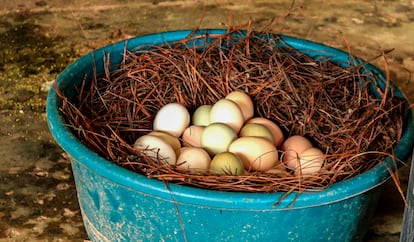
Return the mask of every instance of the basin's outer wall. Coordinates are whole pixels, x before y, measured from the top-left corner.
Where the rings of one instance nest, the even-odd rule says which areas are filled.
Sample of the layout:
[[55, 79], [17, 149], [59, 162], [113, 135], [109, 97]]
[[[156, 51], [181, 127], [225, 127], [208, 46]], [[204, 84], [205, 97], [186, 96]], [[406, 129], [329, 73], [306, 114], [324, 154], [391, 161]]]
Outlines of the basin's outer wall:
[[[167, 200], [126, 187], [100, 176], [77, 160], [71, 160], [81, 209], [85, 227], [89, 237], [93, 241], [236, 241], [337, 241], [362, 241], [367, 229], [367, 224], [372, 214], [379, 195], [379, 188], [375, 188], [359, 195], [339, 201], [328, 204], [297, 209], [280, 209], [276, 207], [265, 209], [232, 209], [188, 204], [176, 204], [173, 199]], [[180, 209], [178, 214], [176, 206]]]

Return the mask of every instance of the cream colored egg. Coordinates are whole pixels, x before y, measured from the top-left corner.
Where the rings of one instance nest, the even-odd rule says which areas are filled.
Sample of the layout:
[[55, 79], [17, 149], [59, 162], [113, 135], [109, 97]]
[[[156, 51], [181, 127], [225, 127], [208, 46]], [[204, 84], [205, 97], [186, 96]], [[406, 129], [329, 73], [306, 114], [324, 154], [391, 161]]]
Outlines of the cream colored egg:
[[234, 91], [230, 93], [224, 98], [234, 101], [238, 106], [239, 106], [242, 112], [245, 121], [253, 117], [254, 113], [254, 107], [253, 102], [249, 95], [247, 93], [240, 91]]
[[280, 147], [284, 141], [284, 136], [282, 131], [280, 127], [276, 124], [270, 120], [265, 118], [260, 117], [256, 117], [247, 121], [246, 124], [255, 123], [264, 125], [272, 134], [273, 142], [276, 147]]
[[166, 132], [176, 137], [180, 137], [184, 129], [189, 126], [190, 120], [190, 115], [187, 109], [183, 105], [176, 103], [169, 103], [162, 107], [157, 113], [154, 120], [153, 125], [153, 130]]
[[188, 171], [191, 173], [207, 173], [210, 163], [211, 159], [209, 155], [204, 149], [196, 147], [183, 147], [182, 149], [181, 147], [180, 155], [177, 160], [177, 169], [182, 170]]
[[212, 106], [210, 113], [210, 123], [224, 123], [231, 127], [237, 134], [243, 125], [244, 124], [244, 120], [241, 109], [239, 107], [236, 103], [228, 99], [222, 99], [218, 101]]
[[312, 147], [302, 152], [299, 156], [299, 166], [295, 168], [295, 175], [310, 175], [315, 174], [319, 172], [324, 162], [325, 156], [325, 155], [320, 149]]
[[242, 162], [240, 158], [236, 155], [232, 153], [228, 152], [221, 152], [223, 153], [216, 154], [211, 161], [209, 170], [211, 174], [218, 175], [242, 175], [244, 172], [244, 167]]
[[178, 156], [180, 153], [181, 144], [178, 138], [167, 133], [162, 131], [151, 131], [148, 135], [156, 136], [159, 137], [165, 141], [169, 144], [170, 144], [173, 149], [178, 157]]
[[273, 138], [272, 134], [264, 125], [255, 123], [247, 123], [249, 124], [245, 124], [240, 131], [239, 136], [243, 137], [246, 136], [256, 137], [260, 137], [264, 138], [270, 142], [273, 143]]
[[282, 148], [283, 153], [282, 155], [282, 159], [285, 165], [289, 168], [293, 170], [296, 168], [299, 163], [299, 155], [304, 151], [308, 149], [313, 147], [312, 143], [306, 138], [297, 134], [286, 139], [287, 140], [283, 143]]
[[134, 144], [134, 148], [141, 151], [148, 156], [154, 159], [171, 165], [175, 165], [177, 157], [175, 152], [171, 145], [167, 142], [161, 138], [156, 136], [150, 135], [143, 135], [136, 140]]
[[201, 140], [201, 147], [205, 149], [211, 155], [227, 151], [230, 144], [238, 137], [234, 130], [227, 125], [222, 123], [213, 123], [204, 128], [202, 133]]
[[202, 105], [195, 110], [192, 116], [192, 124], [198, 126], [206, 126], [210, 124], [210, 113], [212, 105]]
[[239, 156], [243, 163], [246, 170], [265, 171], [270, 169], [274, 167], [279, 162], [277, 149], [272, 143], [267, 140], [263, 138], [255, 137], [240, 137], [230, 144], [229, 151]]
[[183, 146], [188, 147], [201, 147], [201, 135], [205, 128], [206, 127], [202, 126], [191, 125], [184, 130], [182, 137]]

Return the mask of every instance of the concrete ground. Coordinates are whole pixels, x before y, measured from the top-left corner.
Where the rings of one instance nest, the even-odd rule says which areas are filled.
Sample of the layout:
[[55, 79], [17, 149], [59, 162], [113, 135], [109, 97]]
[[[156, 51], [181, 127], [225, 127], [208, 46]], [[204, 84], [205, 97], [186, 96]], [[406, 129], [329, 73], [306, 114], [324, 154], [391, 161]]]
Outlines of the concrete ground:
[[[365, 59], [371, 59], [386, 50], [394, 49], [387, 57], [393, 80], [405, 93], [410, 100], [414, 101], [414, 81], [410, 74], [414, 69], [414, 1], [409, 0], [393, 1], [366, 1], [348, 0], [344, 1], [300, 0], [295, 1], [249, 0], [224, 1], [218, 0], [178, 0], [174, 1], [152, 0], [135, 1], [131, 0], [88, 0], [1, 0], [0, 10], [0, 158], [0, 241], [81, 241], [87, 239], [80, 214], [70, 164], [65, 154], [53, 140], [47, 128], [44, 109], [47, 92], [56, 76], [68, 63], [97, 48], [129, 37], [162, 31], [203, 27], [214, 28], [225, 28], [230, 23], [234, 25], [244, 24], [249, 20], [260, 22], [254, 26], [260, 29], [273, 18], [272, 31], [308, 39], [349, 51]], [[394, 183], [390, 181], [383, 185], [383, 194], [370, 227], [367, 241], [399, 241], [404, 203]], [[408, 166], [400, 169], [401, 188], [405, 191], [408, 179]], [[384, 60], [380, 58], [371, 62], [381, 68], [385, 67]]]

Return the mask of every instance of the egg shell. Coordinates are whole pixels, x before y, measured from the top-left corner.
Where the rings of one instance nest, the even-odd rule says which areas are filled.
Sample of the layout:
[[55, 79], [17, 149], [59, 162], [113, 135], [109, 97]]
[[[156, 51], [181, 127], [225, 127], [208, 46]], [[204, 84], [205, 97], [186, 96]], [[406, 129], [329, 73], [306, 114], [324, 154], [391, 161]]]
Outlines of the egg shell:
[[167, 142], [161, 138], [156, 136], [150, 135], [143, 135], [136, 140], [134, 144], [134, 148], [141, 151], [148, 156], [156, 160], [159, 160], [171, 165], [175, 165], [177, 157], [175, 152], [172, 146]]
[[199, 106], [194, 112], [192, 116], [192, 124], [198, 126], [206, 126], [210, 124], [210, 113], [212, 106], [213, 105], [201, 105], [203, 106]]
[[182, 170], [188, 171], [191, 173], [207, 173], [210, 163], [211, 159], [209, 155], [204, 149], [197, 147], [183, 147], [180, 151], [180, 155], [177, 159], [177, 169]]
[[253, 117], [254, 113], [254, 107], [253, 102], [249, 95], [247, 93], [240, 91], [233, 91], [226, 96], [225, 99], [228, 99], [234, 101], [239, 107], [241, 109], [244, 120], [247, 120]]
[[221, 152], [223, 153], [216, 154], [213, 158], [210, 164], [209, 170], [211, 174], [218, 175], [242, 175], [244, 172], [244, 168], [243, 163], [239, 157], [235, 154], [228, 152]]
[[325, 155], [320, 149], [312, 147], [302, 152], [299, 156], [300, 165], [295, 169], [295, 175], [310, 175], [315, 174], [319, 172], [324, 162], [325, 156]]
[[279, 163], [278, 154], [276, 147], [272, 143], [267, 140], [263, 138], [257, 137], [240, 137], [230, 144], [229, 151], [239, 156], [243, 163], [246, 170], [264, 171], [268, 170], [272, 168]]
[[182, 135], [182, 138], [183, 146], [188, 147], [201, 147], [201, 135], [205, 128], [206, 127], [202, 126], [191, 125], [185, 129]]
[[190, 120], [190, 115], [187, 109], [182, 105], [178, 103], [169, 103], [162, 107], [157, 113], [154, 119], [153, 126], [153, 130], [166, 132], [176, 137], [180, 137], [185, 128], [189, 126]]
[[273, 142], [276, 147], [280, 147], [283, 144], [284, 140], [284, 136], [282, 131], [280, 127], [276, 124], [270, 120], [265, 118], [260, 117], [256, 117], [251, 119], [250, 119], [245, 123], [248, 124], [253, 123], [260, 124], [264, 125], [271, 133], [272, 134]]
[[306, 138], [297, 134], [286, 139], [282, 146], [282, 152], [283, 150], [282, 159], [284, 164], [289, 168], [293, 170], [296, 168], [299, 163], [299, 155], [304, 151], [308, 149], [313, 147], [312, 143]]
[[228, 99], [222, 99], [218, 101], [212, 106], [210, 113], [210, 123], [224, 123], [231, 127], [237, 134], [243, 125], [244, 124], [244, 120], [241, 109], [239, 107], [235, 102]]
[[148, 135], [156, 136], [162, 139], [171, 145], [177, 156], [177, 158], [180, 153], [181, 144], [178, 138], [167, 133], [162, 131], [151, 131]]
[[213, 123], [204, 128], [202, 133], [201, 140], [201, 147], [205, 149], [211, 155], [223, 152], [228, 151], [228, 148], [233, 141], [237, 138], [237, 135], [233, 129], [226, 124], [220, 123]]
[[273, 138], [272, 134], [269, 130], [269, 129], [264, 126], [265, 125], [254, 123], [248, 123], [243, 126], [240, 131], [239, 136], [243, 137], [245, 136], [260, 137], [264, 138], [270, 142], [273, 143]]

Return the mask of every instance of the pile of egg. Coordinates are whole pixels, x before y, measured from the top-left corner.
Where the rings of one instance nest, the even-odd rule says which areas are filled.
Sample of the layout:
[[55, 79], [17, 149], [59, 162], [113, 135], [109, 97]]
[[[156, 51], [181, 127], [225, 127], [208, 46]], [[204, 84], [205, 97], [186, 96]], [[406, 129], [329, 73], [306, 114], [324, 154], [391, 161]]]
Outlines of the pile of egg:
[[234, 91], [212, 105], [202, 105], [195, 110], [191, 117], [189, 112], [183, 105], [176, 103], [170, 103], [164, 106], [157, 112], [153, 124], [153, 131], [138, 138], [133, 146], [152, 158], [160, 160], [177, 167], [177, 169], [194, 173], [218, 175], [241, 175], [256, 171], [274, 173], [278, 173], [287, 169], [291, 171], [296, 175], [305, 174], [315, 174], [321, 169], [325, 156], [321, 150], [313, 146], [309, 140], [302, 136], [297, 135], [289, 137], [285, 140], [283, 133], [278, 125], [268, 119], [260, 117], [254, 117], [254, 108], [252, 100], [246, 93], [239, 91]]

